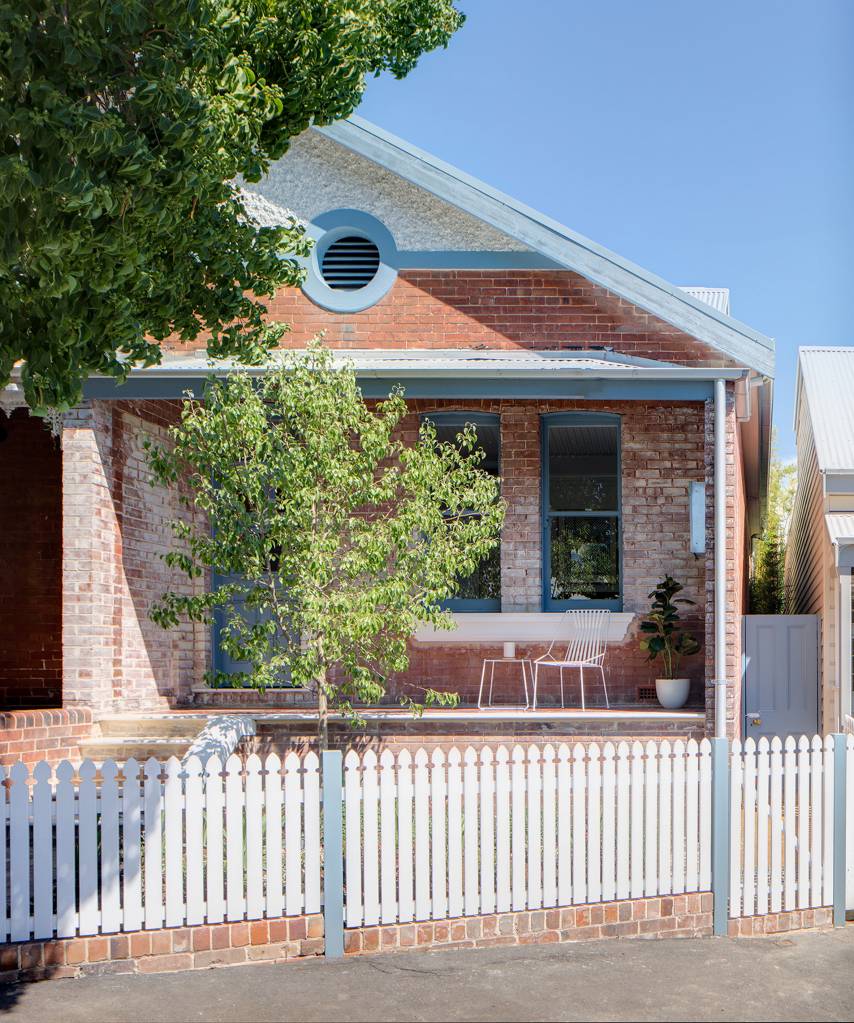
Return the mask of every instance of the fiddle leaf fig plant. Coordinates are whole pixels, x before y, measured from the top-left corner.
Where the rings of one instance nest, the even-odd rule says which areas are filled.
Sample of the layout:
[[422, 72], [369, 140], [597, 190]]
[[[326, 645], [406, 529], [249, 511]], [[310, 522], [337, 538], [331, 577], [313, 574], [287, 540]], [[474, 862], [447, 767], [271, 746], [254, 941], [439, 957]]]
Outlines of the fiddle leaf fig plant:
[[662, 656], [664, 678], [671, 679], [677, 677], [681, 659], [701, 651], [701, 644], [694, 636], [680, 627], [681, 620], [678, 605], [695, 605], [694, 601], [687, 598], [679, 598], [675, 595], [684, 589], [683, 585], [668, 574], [648, 596], [652, 599], [651, 609], [641, 621], [640, 629], [643, 634], [639, 645], [651, 662]]

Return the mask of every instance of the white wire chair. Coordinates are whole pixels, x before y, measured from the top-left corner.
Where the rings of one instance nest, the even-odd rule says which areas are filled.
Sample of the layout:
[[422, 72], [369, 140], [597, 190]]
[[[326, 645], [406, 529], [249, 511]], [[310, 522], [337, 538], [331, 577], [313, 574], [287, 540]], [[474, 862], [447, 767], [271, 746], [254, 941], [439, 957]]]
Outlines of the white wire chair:
[[[580, 674], [581, 706], [585, 710], [584, 669], [591, 668], [600, 671], [607, 708], [609, 704], [603, 663], [606, 651], [610, 610], [591, 610], [570, 610], [563, 613], [562, 620], [566, 627], [564, 634], [568, 640], [561, 637], [554, 639], [546, 653], [534, 661], [533, 686], [533, 710], [537, 707], [538, 674], [541, 668], [557, 668], [560, 674], [561, 706], [564, 707], [564, 669], [578, 668]], [[555, 652], [555, 646], [562, 646], [565, 641], [566, 646], [562, 656]]]

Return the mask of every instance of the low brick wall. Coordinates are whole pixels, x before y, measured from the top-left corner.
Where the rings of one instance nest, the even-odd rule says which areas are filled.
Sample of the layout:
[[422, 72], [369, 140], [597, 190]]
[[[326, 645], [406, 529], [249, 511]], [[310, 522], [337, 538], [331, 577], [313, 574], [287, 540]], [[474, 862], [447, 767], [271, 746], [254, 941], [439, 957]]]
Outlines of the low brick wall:
[[[324, 954], [323, 916], [316, 914], [288, 918], [164, 929], [140, 932], [0, 945], [0, 984], [114, 974], [174, 972], [261, 963], [281, 963]], [[691, 938], [711, 936], [713, 930], [712, 893], [657, 897], [543, 910], [511, 912], [414, 923], [363, 927], [345, 930], [345, 955], [360, 955], [399, 951], [456, 949], [588, 941], [615, 938]], [[832, 910], [827, 907], [732, 920], [729, 926], [729, 937], [769, 935], [832, 926]]]
[[345, 953], [361, 954], [400, 950], [456, 948], [472, 948], [581, 941], [620, 937], [700, 937], [712, 934], [712, 893], [631, 900], [545, 910], [513, 912], [456, 918], [448, 920], [350, 929], [345, 932]]
[[791, 931], [810, 929], [823, 929], [833, 926], [833, 907], [819, 907], [821, 908], [790, 911], [729, 920], [728, 933], [730, 937], [744, 937], [779, 934]]
[[309, 915], [270, 920], [176, 928], [121, 934], [0, 945], [0, 983], [72, 978], [88, 975], [173, 972], [262, 962], [279, 963], [322, 954], [324, 948], [322, 915]]
[[79, 743], [90, 736], [93, 726], [93, 714], [88, 708], [56, 708], [57, 709], [9, 711], [0, 713], [0, 764], [5, 765], [20, 760], [30, 764], [45, 760], [54, 765], [64, 759], [79, 760]]

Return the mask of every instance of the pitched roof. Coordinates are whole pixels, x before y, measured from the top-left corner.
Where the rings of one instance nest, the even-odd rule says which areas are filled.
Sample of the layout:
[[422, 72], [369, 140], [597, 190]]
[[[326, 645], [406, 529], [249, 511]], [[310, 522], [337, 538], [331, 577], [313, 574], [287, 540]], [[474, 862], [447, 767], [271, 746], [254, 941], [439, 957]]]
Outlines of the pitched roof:
[[348, 120], [314, 130], [487, 223], [566, 268], [571, 269], [714, 348], [739, 363], [770, 377], [774, 374], [774, 341], [690, 293], [695, 289], [685, 291], [469, 175], [354, 115]]
[[819, 470], [824, 473], [854, 473], [854, 347], [824, 347], [816, 346], [799, 348], [797, 398], [795, 414], [796, 430], [804, 401], [811, 421]]

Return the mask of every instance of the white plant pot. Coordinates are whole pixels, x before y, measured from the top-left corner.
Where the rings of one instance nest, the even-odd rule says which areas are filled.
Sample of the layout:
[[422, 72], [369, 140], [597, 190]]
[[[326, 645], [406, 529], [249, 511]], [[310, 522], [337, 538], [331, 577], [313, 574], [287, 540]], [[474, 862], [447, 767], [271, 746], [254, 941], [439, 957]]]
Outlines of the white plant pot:
[[676, 678], [674, 679], [656, 679], [656, 692], [658, 700], [662, 707], [666, 709], [677, 709], [683, 707], [688, 698], [690, 687], [690, 678]]

